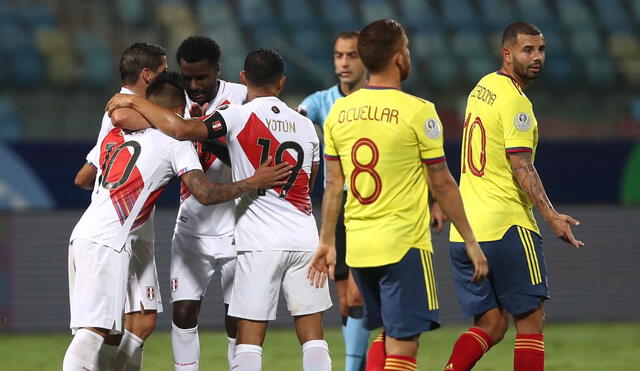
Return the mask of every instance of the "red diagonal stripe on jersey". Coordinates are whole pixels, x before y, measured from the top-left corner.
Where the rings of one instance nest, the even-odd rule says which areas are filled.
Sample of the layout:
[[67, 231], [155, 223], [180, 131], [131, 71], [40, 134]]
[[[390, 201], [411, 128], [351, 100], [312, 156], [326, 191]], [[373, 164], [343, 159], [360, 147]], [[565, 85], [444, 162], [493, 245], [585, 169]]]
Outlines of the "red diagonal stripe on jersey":
[[154, 209], [155, 203], [162, 192], [166, 188], [164, 186], [152, 192], [151, 193], [143, 206], [140, 211], [132, 227], [132, 230], [136, 228], [146, 222]]
[[[271, 143], [269, 153], [271, 157], [275, 159], [275, 154], [280, 142], [254, 113], [252, 113], [242, 131], [238, 134], [237, 138], [245, 154], [254, 168], [258, 168], [260, 163], [262, 147], [258, 145], [257, 138], [264, 138], [270, 140]], [[309, 195], [309, 176], [302, 168], [285, 198], [290, 203], [299, 210], [307, 215], [311, 215], [311, 203]], [[283, 155], [283, 160], [294, 166], [298, 161], [286, 150]], [[275, 187], [273, 190], [280, 194], [282, 187]]]
[[[114, 189], [110, 190], [110, 197], [122, 225], [124, 223], [144, 186], [144, 181], [138, 169], [135, 165], [129, 177], [124, 184]], [[118, 154], [107, 174], [106, 182], [116, 182], [121, 179], [132, 156], [128, 149], [124, 147]], [[101, 144], [100, 158], [103, 158], [102, 167], [103, 174], [116, 151], [111, 151], [107, 159], [107, 144], [114, 144], [116, 148], [124, 143], [124, 138], [120, 129], [112, 129]]]

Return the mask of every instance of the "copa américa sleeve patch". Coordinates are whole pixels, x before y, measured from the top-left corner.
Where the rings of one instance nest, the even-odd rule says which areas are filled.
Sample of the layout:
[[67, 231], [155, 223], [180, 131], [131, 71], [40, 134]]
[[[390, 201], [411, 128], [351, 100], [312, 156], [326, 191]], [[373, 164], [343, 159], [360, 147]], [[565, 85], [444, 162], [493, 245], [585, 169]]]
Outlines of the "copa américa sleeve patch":
[[514, 117], [514, 126], [520, 131], [524, 132], [528, 131], [531, 127], [531, 120], [530, 115], [524, 112], [518, 112]]
[[438, 139], [442, 134], [442, 130], [440, 125], [437, 119], [435, 118], [431, 118], [427, 120], [426, 120], [424, 124], [424, 131], [425, 135], [431, 139]]
[[205, 118], [204, 122], [207, 128], [208, 132], [208, 139], [217, 138], [224, 136], [227, 132], [227, 126], [223, 116], [217, 111]]

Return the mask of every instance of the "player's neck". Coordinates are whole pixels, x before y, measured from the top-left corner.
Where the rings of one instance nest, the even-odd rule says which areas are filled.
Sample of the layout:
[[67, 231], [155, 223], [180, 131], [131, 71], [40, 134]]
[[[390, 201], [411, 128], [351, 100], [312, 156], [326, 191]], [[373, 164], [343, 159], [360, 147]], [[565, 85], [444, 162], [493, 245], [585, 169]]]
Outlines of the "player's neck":
[[339, 89], [341, 93], [345, 96], [346, 96], [352, 93], [366, 85], [367, 81], [365, 77], [364, 76], [354, 84], [350, 84], [341, 82], [339, 84]]
[[138, 83], [131, 85], [124, 85], [123, 87], [133, 92], [134, 94], [143, 96], [143, 98], [146, 94], [146, 88], [147, 86], [142, 82], [143, 83], [138, 82]]
[[503, 65], [499, 70], [498, 72], [502, 74], [511, 78], [520, 88], [523, 92], [526, 89], [530, 81], [526, 81], [516, 74], [512, 69], [507, 66]]
[[401, 80], [399, 75], [396, 70], [387, 70], [380, 73], [370, 75], [369, 80], [367, 84], [369, 86], [373, 86], [394, 88], [400, 90], [401, 88]]
[[265, 97], [277, 97], [278, 93], [278, 91], [274, 89], [264, 88], [256, 88], [252, 87], [248, 89], [247, 95], [248, 101], [251, 101], [256, 98]]

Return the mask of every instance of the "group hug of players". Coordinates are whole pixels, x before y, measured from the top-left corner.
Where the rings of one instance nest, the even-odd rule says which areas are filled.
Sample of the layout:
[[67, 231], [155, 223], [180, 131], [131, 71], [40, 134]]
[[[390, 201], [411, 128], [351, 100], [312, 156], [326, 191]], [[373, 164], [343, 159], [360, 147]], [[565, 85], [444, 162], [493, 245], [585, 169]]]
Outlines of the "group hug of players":
[[[560, 239], [577, 247], [584, 246], [570, 232], [577, 221], [555, 211], [532, 164], [539, 134], [531, 103], [522, 91], [540, 74], [545, 58], [544, 36], [536, 26], [523, 22], [511, 23], [503, 33], [502, 68], [483, 77], [469, 94], [464, 121], [460, 188], [449, 172], [443, 148], [443, 127], [432, 102], [402, 92], [401, 83], [411, 72], [409, 41], [400, 23], [386, 19], [337, 35], [333, 52], [338, 85], [307, 97], [295, 111], [277, 98], [285, 85], [285, 62], [273, 49], [257, 49], [247, 54], [238, 84], [220, 80], [220, 48], [210, 37], [194, 36], [185, 39], [175, 55], [181, 73], [167, 72], [167, 56], [163, 48], [145, 43], [134, 43], [123, 52], [120, 62], [122, 89], [108, 103], [96, 144], [76, 178], [76, 185], [92, 190], [91, 203], [72, 232], [69, 247], [69, 273], [72, 340], [64, 357], [63, 370], [141, 370], [144, 343], [154, 329], [162, 303], [154, 257], [153, 204], [173, 176], [181, 180], [180, 203], [171, 249], [170, 285], [173, 317], [171, 336], [175, 370], [199, 370], [198, 318], [200, 306], [213, 273], [219, 270], [225, 306], [229, 370], [262, 370], [262, 347], [268, 322], [275, 319], [280, 289], [284, 294], [302, 350], [303, 371], [330, 371], [331, 361], [322, 326], [322, 313], [332, 305], [326, 279], [335, 279], [343, 318], [347, 370], [415, 370], [419, 335], [440, 326], [429, 229], [432, 222], [439, 230], [446, 219], [451, 220], [450, 251], [456, 289], [465, 316], [474, 316], [474, 326], [459, 337], [443, 370], [469, 370], [506, 333], [510, 316], [517, 330], [514, 352], [514, 370], [535, 371], [544, 369], [543, 304], [549, 298], [542, 242], [532, 211], [534, 205]], [[320, 234], [311, 211], [311, 194], [324, 152], [325, 178]], [[369, 330], [384, 329], [369, 347]]]

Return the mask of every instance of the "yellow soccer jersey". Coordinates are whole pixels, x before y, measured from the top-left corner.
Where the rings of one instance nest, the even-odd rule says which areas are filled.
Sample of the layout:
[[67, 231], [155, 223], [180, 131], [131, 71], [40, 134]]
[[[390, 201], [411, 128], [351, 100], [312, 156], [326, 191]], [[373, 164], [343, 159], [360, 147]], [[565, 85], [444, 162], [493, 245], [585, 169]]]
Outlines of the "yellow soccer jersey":
[[[463, 135], [461, 162], [460, 190], [464, 203], [467, 216], [478, 241], [492, 241], [501, 239], [510, 226], [518, 225], [539, 233], [532, 211], [532, 203], [520, 187], [512, 172], [508, 154], [523, 151], [535, 153], [538, 137], [537, 122], [533, 114], [532, 105], [516, 83], [508, 76], [495, 72], [483, 77], [468, 96]], [[464, 241], [456, 229], [452, 224], [450, 236], [450, 240], [456, 242]]]
[[340, 160], [348, 190], [345, 208], [346, 244], [346, 263], [353, 267], [370, 267], [391, 264], [399, 261], [411, 247], [431, 251], [429, 224], [428, 191], [424, 163], [430, 164], [445, 161], [442, 140], [443, 130], [433, 104], [395, 89], [378, 87], [365, 87], [335, 102], [325, 122], [325, 160]]

